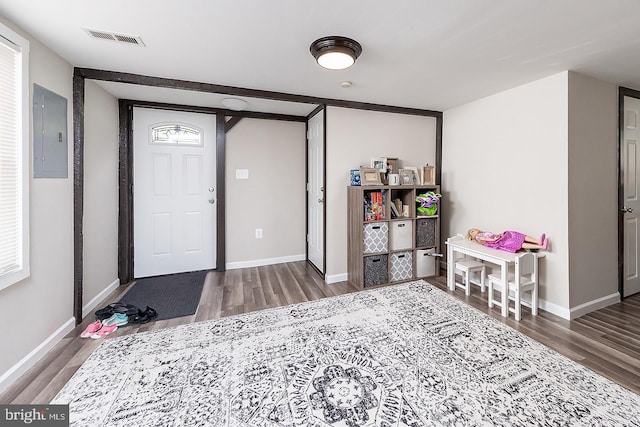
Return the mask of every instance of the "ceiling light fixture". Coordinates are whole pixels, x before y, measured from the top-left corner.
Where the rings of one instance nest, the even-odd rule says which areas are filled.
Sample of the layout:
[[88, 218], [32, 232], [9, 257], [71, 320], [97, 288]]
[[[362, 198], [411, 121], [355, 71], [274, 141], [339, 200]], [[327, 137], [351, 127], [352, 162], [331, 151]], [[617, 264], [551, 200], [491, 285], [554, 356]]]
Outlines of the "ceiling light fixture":
[[222, 101], [223, 106], [224, 106], [229, 109], [236, 111], [241, 111], [246, 109], [248, 105], [247, 101], [237, 98], [224, 98]]
[[336, 70], [345, 69], [351, 66], [360, 55], [362, 51], [361, 45], [356, 41], [346, 37], [340, 36], [327, 36], [319, 39], [313, 42], [310, 47], [310, 51], [320, 66], [329, 69]]

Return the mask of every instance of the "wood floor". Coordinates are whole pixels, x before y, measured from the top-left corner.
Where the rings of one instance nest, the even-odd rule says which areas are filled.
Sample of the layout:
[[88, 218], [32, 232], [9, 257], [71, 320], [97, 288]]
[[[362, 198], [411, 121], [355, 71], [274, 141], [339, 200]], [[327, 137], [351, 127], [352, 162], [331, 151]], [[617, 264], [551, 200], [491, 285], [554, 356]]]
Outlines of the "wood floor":
[[[469, 298], [460, 289], [449, 293], [549, 347], [635, 392], [640, 394], [640, 296], [630, 297], [623, 302], [589, 314], [571, 322], [543, 311], [536, 317], [532, 317], [527, 309], [523, 309], [523, 319], [519, 322], [514, 321], [512, 316], [507, 319], [501, 317], [498, 309], [488, 309], [485, 295], [475, 288]], [[313, 300], [358, 291], [346, 282], [327, 285], [305, 261], [220, 272], [210, 272], [207, 276], [199, 305], [195, 315], [120, 328], [114, 336], [119, 336], [169, 327], [295, 303]], [[100, 344], [100, 340], [79, 339], [80, 332], [95, 319], [91, 314], [38, 363], [0, 396], [0, 404], [47, 404]], [[129, 286], [122, 286], [107, 297], [99, 307], [118, 300]], [[445, 275], [429, 280], [432, 284], [447, 292]]]

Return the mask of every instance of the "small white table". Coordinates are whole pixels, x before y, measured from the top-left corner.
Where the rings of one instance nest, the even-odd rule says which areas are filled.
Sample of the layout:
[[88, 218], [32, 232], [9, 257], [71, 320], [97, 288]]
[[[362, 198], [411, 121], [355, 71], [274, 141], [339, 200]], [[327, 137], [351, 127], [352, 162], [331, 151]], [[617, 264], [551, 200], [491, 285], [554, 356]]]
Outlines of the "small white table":
[[[449, 290], [454, 291], [456, 287], [455, 278], [455, 262], [454, 258], [455, 252], [461, 253], [467, 255], [498, 265], [501, 270], [501, 277], [502, 283], [507, 283], [508, 268], [510, 264], [515, 264], [515, 260], [518, 254], [486, 247], [479, 243], [465, 239], [458, 239], [451, 241], [447, 240], [447, 284]], [[501, 293], [502, 311], [502, 317], [508, 317], [508, 289]], [[536, 253], [536, 263], [539, 258], [546, 256], [543, 253]]]

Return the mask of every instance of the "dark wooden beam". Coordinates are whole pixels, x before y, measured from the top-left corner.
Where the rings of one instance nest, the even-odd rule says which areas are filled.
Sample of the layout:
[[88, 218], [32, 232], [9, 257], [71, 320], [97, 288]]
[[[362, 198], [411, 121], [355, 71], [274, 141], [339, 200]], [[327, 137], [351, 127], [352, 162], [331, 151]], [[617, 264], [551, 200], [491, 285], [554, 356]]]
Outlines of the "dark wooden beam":
[[184, 105], [182, 104], [172, 104], [149, 101], [131, 100], [125, 100], [135, 107], [148, 107], [158, 109], [213, 114], [219, 114], [223, 116], [237, 116], [249, 118], [284, 121], [302, 122], [306, 122], [306, 116], [288, 115], [284, 114], [260, 112], [243, 111], [239, 111], [209, 107]]
[[73, 213], [74, 235], [74, 284], [73, 309], [76, 325], [78, 325], [82, 322], [83, 294], [83, 202], [84, 180], [84, 112], [85, 78], [74, 73], [73, 80], [73, 193]]
[[324, 105], [319, 105], [308, 115], [307, 116], [307, 120], [314, 116], [319, 112], [325, 109], [326, 106]]
[[435, 172], [436, 173], [435, 180], [436, 184], [441, 185], [442, 169], [442, 148], [443, 140], [442, 142], [443, 125], [443, 121], [442, 116], [436, 118], [436, 142], [435, 151], [436, 149]]
[[216, 210], [216, 240], [217, 244], [216, 253], [216, 270], [221, 272], [226, 270], [226, 216], [225, 212], [226, 188], [226, 181], [225, 177], [226, 165], [226, 142], [225, 117], [221, 115], [216, 115], [216, 188], [217, 194], [215, 198], [217, 207]]
[[225, 121], [225, 134], [230, 131], [233, 127], [241, 121], [242, 117], [240, 116], [233, 116], [231, 117]]
[[133, 273], [133, 166], [132, 133], [133, 107], [125, 100], [119, 100], [119, 222], [118, 245], [118, 277], [122, 285], [129, 283], [134, 278]]
[[159, 87], [238, 96], [311, 104], [325, 104], [330, 106], [413, 115], [437, 117], [441, 116], [443, 112], [437, 111], [420, 109], [354, 101], [343, 100], [262, 90], [215, 84], [141, 75], [129, 73], [83, 68], [75, 68], [74, 72], [88, 79], [117, 82], [122, 83]]

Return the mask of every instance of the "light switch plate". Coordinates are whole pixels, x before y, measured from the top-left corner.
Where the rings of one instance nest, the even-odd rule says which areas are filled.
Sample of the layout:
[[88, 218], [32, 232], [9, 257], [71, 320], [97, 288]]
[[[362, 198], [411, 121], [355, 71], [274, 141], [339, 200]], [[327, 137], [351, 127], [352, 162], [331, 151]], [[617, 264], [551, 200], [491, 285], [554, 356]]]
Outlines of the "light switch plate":
[[249, 177], [249, 171], [246, 169], [236, 169], [236, 179], [248, 179]]

